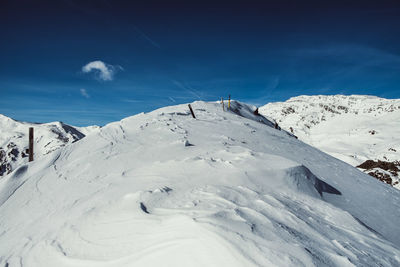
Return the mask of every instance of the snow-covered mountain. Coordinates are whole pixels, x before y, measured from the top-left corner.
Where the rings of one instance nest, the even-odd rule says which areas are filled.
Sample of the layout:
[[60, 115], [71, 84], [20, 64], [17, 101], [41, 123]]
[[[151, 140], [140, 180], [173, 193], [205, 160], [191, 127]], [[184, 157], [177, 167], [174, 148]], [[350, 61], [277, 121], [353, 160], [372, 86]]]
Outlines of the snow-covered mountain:
[[258, 109], [260, 113], [277, 121], [280, 127], [292, 132], [301, 140], [317, 148], [354, 166], [360, 166], [362, 170], [379, 179], [400, 189], [399, 179], [400, 173], [400, 99], [386, 99], [373, 96], [355, 95], [318, 95], [314, 96], [300, 96], [291, 98], [285, 102], [270, 103]]
[[48, 154], [59, 148], [77, 141], [81, 139], [87, 134], [93, 131], [98, 130], [97, 126], [81, 128], [74, 127], [60, 122], [45, 123], [41, 124], [16, 121], [12, 119], [0, 114], [0, 178], [13, 170], [19, 166], [28, 162], [28, 155], [26, 151], [29, 143], [28, 136], [29, 127], [34, 127], [34, 158], [39, 159], [44, 155]]
[[134, 116], [107, 125], [77, 142], [54, 151], [33, 162], [24, 164], [0, 180], [0, 266], [248, 266], [400, 266], [400, 234], [398, 223], [400, 219], [400, 191], [386, 185], [351, 166], [302, 142], [286, 132], [275, 129], [273, 124], [262, 116], [254, 114], [255, 108], [233, 101], [229, 112], [217, 103], [195, 102], [191, 104], [197, 119], [192, 118], [186, 105], [173, 106]]

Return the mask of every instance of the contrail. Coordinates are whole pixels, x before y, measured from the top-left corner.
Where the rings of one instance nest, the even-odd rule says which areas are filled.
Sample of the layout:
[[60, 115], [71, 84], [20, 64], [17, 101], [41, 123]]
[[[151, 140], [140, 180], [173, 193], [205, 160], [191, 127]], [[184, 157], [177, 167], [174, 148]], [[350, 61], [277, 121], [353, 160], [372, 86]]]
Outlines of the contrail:
[[161, 46], [157, 43], [154, 41], [147, 35], [137, 27], [135, 26], [133, 26], [136, 32], [140, 34], [139, 35], [150, 43], [150, 44], [159, 49], [161, 49]]
[[200, 100], [201, 100], [201, 97], [200, 96], [194, 89], [184, 85], [180, 82], [176, 80], [171, 80], [172, 82], [173, 83], [180, 88], [190, 93]]

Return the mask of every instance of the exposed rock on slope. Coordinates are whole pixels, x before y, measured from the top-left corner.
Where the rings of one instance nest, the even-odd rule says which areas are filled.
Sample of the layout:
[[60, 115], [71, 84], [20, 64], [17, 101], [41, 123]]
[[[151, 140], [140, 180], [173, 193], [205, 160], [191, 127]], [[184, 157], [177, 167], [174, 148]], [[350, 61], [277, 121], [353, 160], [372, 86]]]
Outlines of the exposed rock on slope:
[[390, 185], [396, 186], [400, 182], [397, 180], [393, 181], [392, 177], [400, 178], [398, 176], [398, 175], [400, 171], [400, 165], [399, 161], [391, 162], [368, 160], [356, 167], [362, 169], [370, 175]]
[[[368, 160], [394, 163], [400, 161], [400, 99], [385, 99], [372, 96], [353, 95], [349, 96], [339, 95], [326, 96], [321, 94], [316, 96], [301, 96], [291, 98], [285, 102], [270, 103], [260, 108], [258, 112], [277, 121], [282, 128], [293, 133], [303, 141], [354, 166], [358, 166]], [[376, 177], [389, 177], [390, 179], [384, 178], [386, 182], [400, 189], [399, 178], [400, 172], [388, 172], [378, 166], [372, 171], [368, 169], [360, 169]]]

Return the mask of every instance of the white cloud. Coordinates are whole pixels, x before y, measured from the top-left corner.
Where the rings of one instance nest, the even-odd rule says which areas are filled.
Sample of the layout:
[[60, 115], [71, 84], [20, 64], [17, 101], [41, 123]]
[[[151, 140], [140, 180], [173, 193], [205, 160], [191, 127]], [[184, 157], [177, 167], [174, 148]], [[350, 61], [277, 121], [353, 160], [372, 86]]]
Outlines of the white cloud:
[[87, 92], [86, 89], [82, 89], [84, 88], [80, 89], [80, 91], [81, 95], [87, 98], [90, 98], [90, 96]]
[[109, 81], [113, 80], [115, 72], [119, 69], [122, 70], [124, 69], [120, 66], [115, 66], [108, 64], [105, 63], [99, 60], [90, 62], [89, 63], [82, 67], [82, 72], [87, 73], [93, 72], [98, 79], [105, 81]]

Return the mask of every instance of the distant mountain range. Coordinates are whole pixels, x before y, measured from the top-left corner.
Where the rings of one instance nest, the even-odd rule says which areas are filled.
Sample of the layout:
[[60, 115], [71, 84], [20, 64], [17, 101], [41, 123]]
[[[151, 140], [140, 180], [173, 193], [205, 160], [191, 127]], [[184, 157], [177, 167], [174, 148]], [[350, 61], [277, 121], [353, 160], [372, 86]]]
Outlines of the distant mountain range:
[[[296, 135], [299, 139], [323, 151], [352, 165], [386, 183], [400, 189], [400, 99], [386, 99], [373, 96], [357, 95], [316, 95], [314, 96], [300, 96], [291, 98], [287, 101], [270, 103], [259, 108], [259, 113], [275, 121], [281, 128]], [[27, 162], [28, 132], [29, 127], [35, 127], [35, 158], [39, 158], [68, 144], [73, 143], [83, 138], [88, 134], [99, 129], [100, 126], [76, 127], [59, 122], [43, 123], [31, 123], [17, 121], [0, 114], [0, 177], [6, 175], [19, 166]]]
[[291, 132], [301, 140], [320, 149], [325, 152], [348, 163], [373, 176], [399, 189], [400, 161], [400, 99], [386, 99], [373, 96], [357, 95], [316, 95], [314, 96], [300, 96], [291, 98], [284, 102], [270, 103], [259, 108], [260, 113], [276, 121], [280, 127]]
[[34, 158], [37, 159], [68, 144], [73, 143], [83, 138], [89, 133], [99, 128], [98, 126], [82, 127], [74, 127], [60, 122], [42, 123], [44, 124], [36, 123], [20, 122], [0, 114], [0, 177], [8, 174], [19, 166], [28, 162], [28, 155], [27, 151], [28, 147], [28, 135], [29, 127], [34, 127]]

